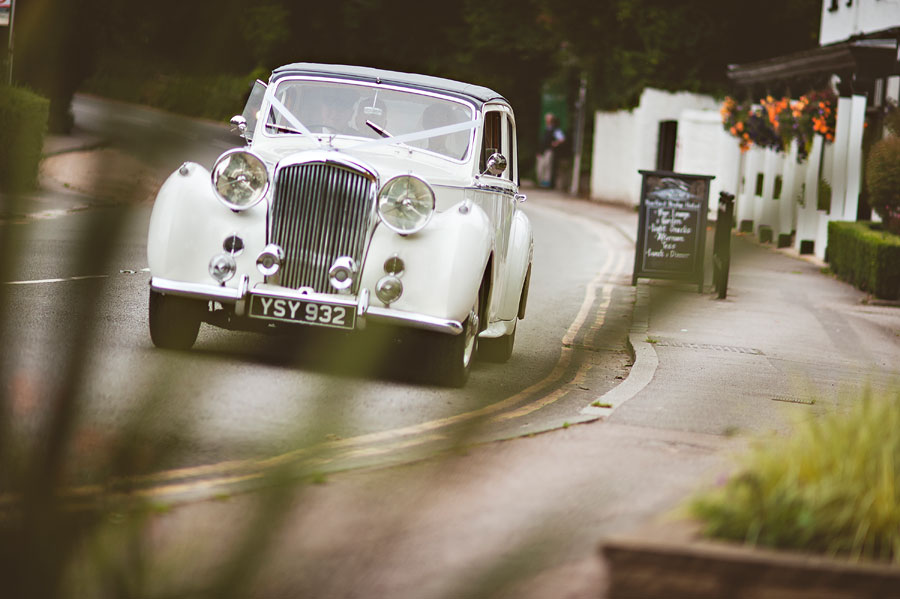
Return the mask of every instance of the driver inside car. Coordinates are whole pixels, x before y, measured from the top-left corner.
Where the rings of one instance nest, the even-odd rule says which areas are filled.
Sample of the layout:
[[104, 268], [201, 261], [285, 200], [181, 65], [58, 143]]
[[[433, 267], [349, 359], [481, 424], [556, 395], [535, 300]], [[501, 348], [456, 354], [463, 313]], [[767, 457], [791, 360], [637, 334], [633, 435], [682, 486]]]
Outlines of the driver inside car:
[[368, 96], [360, 99], [354, 107], [353, 117], [349, 124], [351, 130], [351, 134], [372, 138], [379, 138], [383, 136], [365, 122], [369, 121], [380, 129], [385, 131], [387, 119], [387, 111], [384, 102], [373, 96]]

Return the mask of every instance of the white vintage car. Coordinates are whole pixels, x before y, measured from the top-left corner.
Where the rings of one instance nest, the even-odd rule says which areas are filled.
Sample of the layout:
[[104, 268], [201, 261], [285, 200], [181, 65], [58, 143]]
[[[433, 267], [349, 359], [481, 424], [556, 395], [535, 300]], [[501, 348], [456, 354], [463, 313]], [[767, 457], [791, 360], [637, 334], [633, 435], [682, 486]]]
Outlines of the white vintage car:
[[513, 111], [505, 98], [487, 88], [435, 77], [350, 66], [301, 63], [276, 68], [267, 85], [257, 80], [243, 114], [232, 120], [248, 144], [223, 153], [210, 172], [197, 163], [186, 163], [169, 177], [156, 197], [149, 228], [148, 253], [150, 272], [149, 324], [152, 341], [158, 347], [187, 349], [195, 343], [201, 322], [230, 329], [268, 331], [290, 327], [299, 335], [306, 326], [354, 330], [376, 323], [419, 330], [434, 379], [458, 387], [466, 382], [475, 355], [502, 362], [511, 355], [518, 320], [524, 317], [533, 255], [532, 227], [519, 205], [525, 198], [518, 189], [516, 129]]

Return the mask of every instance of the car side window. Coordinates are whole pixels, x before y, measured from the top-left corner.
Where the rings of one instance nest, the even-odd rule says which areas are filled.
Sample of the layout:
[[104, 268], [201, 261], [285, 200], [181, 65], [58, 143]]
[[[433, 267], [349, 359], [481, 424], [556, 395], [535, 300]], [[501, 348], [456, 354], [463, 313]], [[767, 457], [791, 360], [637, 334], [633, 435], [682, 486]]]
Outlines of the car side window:
[[490, 111], [485, 113], [483, 137], [479, 168], [481, 172], [485, 172], [488, 158], [493, 154], [498, 152], [506, 154], [502, 142], [502, 135], [503, 113], [498, 111]]

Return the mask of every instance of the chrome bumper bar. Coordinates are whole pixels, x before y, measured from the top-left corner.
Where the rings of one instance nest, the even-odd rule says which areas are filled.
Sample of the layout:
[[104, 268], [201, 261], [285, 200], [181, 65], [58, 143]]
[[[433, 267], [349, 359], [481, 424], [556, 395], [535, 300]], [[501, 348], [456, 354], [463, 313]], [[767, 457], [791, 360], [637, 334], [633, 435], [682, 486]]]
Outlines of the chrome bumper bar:
[[387, 324], [395, 324], [425, 330], [457, 335], [463, 332], [463, 327], [460, 322], [453, 320], [436, 318], [420, 314], [400, 311], [388, 308], [369, 307], [365, 317], [374, 322], [383, 322]]
[[258, 284], [251, 290], [249, 286], [249, 279], [245, 276], [240, 280], [238, 288], [184, 282], [152, 277], [150, 281], [151, 290], [164, 294], [230, 304], [235, 304], [235, 315], [244, 316], [248, 301], [255, 292], [291, 299], [318, 300], [350, 306], [355, 306], [357, 311], [357, 328], [362, 328], [367, 320], [454, 335], [462, 334], [463, 324], [456, 320], [436, 318], [426, 315], [370, 305], [368, 290], [363, 290], [358, 297], [303, 292], [264, 284]]

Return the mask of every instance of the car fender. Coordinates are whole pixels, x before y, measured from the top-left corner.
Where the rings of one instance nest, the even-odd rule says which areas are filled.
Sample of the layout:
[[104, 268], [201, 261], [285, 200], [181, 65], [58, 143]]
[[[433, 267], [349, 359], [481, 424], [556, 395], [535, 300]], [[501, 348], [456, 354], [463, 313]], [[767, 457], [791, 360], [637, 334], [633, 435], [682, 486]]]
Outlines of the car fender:
[[215, 255], [223, 252], [223, 241], [234, 233], [244, 240], [244, 250], [234, 255], [237, 265], [237, 274], [225, 286], [236, 287], [243, 274], [249, 275], [251, 283], [260, 282], [264, 279], [255, 266], [255, 259], [265, 246], [266, 232], [266, 205], [264, 201], [245, 211], [235, 212], [229, 209], [216, 198], [212, 189], [210, 172], [199, 164], [187, 163], [169, 177], [159, 191], [151, 213], [147, 245], [148, 263], [152, 277], [195, 283], [216, 284], [208, 272], [209, 261]]
[[515, 320], [518, 316], [521, 295], [533, 254], [533, 235], [532, 226], [526, 214], [520, 210], [515, 214], [510, 233], [509, 253], [507, 257], [503, 288], [505, 292], [494, 319], [508, 321]]
[[400, 278], [404, 290], [402, 296], [390, 308], [459, 321], [465, 320], [480, 286], [492, 249], [492, 228], [488, 217], [481, 208], [468, 202], [463, 202], [446, 211], [435, 214], [426, 228], [413, 235], [401, 236], [380, 223], [376, 228], [368, 251], [361, 284], [370, 291], [370, 300], [373, 305], [383, 305], [375, 293], [377, 282], [386, 275], [384, 264], [389, 257], [398, 256], [404, 261], [405, 269]]

